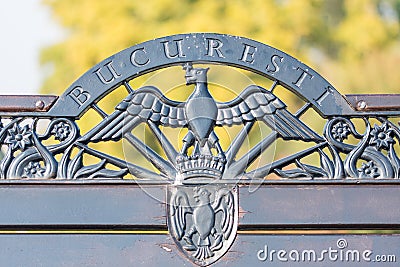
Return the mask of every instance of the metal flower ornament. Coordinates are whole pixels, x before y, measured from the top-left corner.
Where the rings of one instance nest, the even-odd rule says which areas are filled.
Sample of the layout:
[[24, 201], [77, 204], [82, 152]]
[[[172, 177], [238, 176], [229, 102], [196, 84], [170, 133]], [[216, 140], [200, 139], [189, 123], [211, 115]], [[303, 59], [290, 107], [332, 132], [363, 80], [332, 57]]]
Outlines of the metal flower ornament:
[[[0, 162], [0, 177], [17, 182], [24, 179], [89, 180], [113, 179], [122, 182], [130, 175], [138, 185], [166, 184], [166, 212], [169, 232], [179, 251], [192, 262], [200, 266], [210, 265], [223, 257], [234, 243], [239, 223], [239, 188], [253, 182], [262, 183], [271, 178], [284, 182], [293, 179], [319, 180], [340, 182], [349, 179], [364, 180], [400, 178], [400, 160], [397, 153], [400, 131], [394, 120], [399, 116], [398, 111], [392, 108], [378, 113], [364, 105], [360, 108], [351, 96], [345, 97], [317, 73], [307, 66], [281, 51], [249, 39], [221, 34], [184, 34], [166, 37], [139, 44], [118, 53], [96, 65], [70, 86], [61, 97], [43, 96], [34, 107], [23, 106], [20, 113], [13, 110], [1, 111], [0, 141], [4, 155]], [[268, 89], [256, 84], [239, 89], [239, 93], [227, 102], [218, 102], [210, 89], [209, 78], [216, 64], [242, 69], [262, 75], [271, 85]], [[165, 89], [152, 86], [140, 86], [133, 88], [131, 80], [147, 73], [172, 66], [181, 66], [180, 79], [191, 93], [184, 102], [171, 99], [165, 95]], [[111, 143], [124, 141], [147, 161], [151, 168], [139, 164], [135, 159], [129, 160], [112, 155], [94, 144]], [[279, 141], [294, 151], [287, 155], [278, 155], [268, 163], [253, 164]], [[121, 87], [126, 94], [111, 112], [105, 112], [98, 104], [113, 91]], [[276, 92], [277, 88], [293, 93], [304, 105], [293, 112]], [[256, 141], [251, 148], [246, 149], [245, 140], [256, 125], [266, 127], [270, 132]], [[95, 126], [86, 131], [80, 131], [78, 123], [84, 122], [87, 111], [95, 111], [101, 119]], [[135, 134], [135, 129], [145, 125], [161, 149], [156, 150]], [[326, 125], [320, 133], [304, 122], [308, 111], [313, 111]], [[226, 148], [221, 138], [218, 128], [238, 129]], [[176, 146], [172, 137], [163, 131], [168, 128], [177, 128], [185, 131]], [[297, 149], [292, 143], [307, 145], [305, 149]], [[357, 131], [362, 124], [364, 134]]]

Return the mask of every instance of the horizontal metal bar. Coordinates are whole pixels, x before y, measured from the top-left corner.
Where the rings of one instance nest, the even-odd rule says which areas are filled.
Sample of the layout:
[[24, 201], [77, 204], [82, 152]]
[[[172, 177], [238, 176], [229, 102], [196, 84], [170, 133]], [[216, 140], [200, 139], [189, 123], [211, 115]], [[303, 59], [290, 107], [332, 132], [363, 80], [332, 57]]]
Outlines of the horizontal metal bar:
[[48, 233], [54, 232], [79, 233], [86, 232], [88, 233], [105, 232], [109, 233], [114, 232], [149, 232], [155, 231], [165, 233], [169, 232], [165, 224], [155, 224], [139, 225], [117, 224], [105, 224], [101, 225], [87, 224], [78, 224], [74, 225], [68, 224], [63, 224], [47, 225], [45, 224], [39, 225], [0, 225], [0, 233], [9, 232], [33, 232], [31, 233], [50, 232]]
[[0, 95], [0, 112], [44, 112], [48, 111], [58, 98], [57, 96], [47, 95]]
[[400, 223], [394, 224], [332, 224], [326, 224], [317, 223], [313, 224], [297, 224], [267, 225], [241, 224], [238, 228], [240, 231], [251, 232], [251, 231], [256, 232], [262, 231], [289, 232], [297, 233], [299, 232], [304, 233], [319, 232], [330, 233], [334, 233], [338, 231], [343, 231], [347, 233], [358, 234], [368, 234], [385, 233], [383, 232], [392, 233], [400, 233]]
[[[168, 234], [168, 229], [166, 225], [21, 225], [0, 225], [0, 235], [3, 234]], [[315, 224], [313, 225], [239, 225], [237, 233], [240, 234], [323, 234], [371, 234], [400, 234], [400, 224], [363, 225], [356, 225]]]
[[151, 225], [166, 225], [165, 208], [165, 190], [163, 186], [159, 187], [127, 185], [125, 186], [81, 186], [77, 185], [73, 186], [55, 186], [31, 185], [29, 186], [4, 186], [0, 187], [0, 194], [2, 197], [0, 204], [0, 225], [7, 226], [13, 225], [23, 227], [31, 225], [41, 225], [44, 227], [51, 227], [51, 225], [69, 225], [73, 226], [80, 225], [108, 225], [109, 227], [121, 225], [148, 225], [151, 229]]
[[400, 110], [400, 94], [350, 94], [345, 96], [346, 99], [353, 108], [353, 109], [361, 111], [375, 111]]
[[[245, 186], [252, 185], [261, 185], [265, 186], [272, 185], [400, 185], [400, 179], [360, 179], [356, 178], [338, 179], [316, 178], [298, 178], [294, 179], [244, 179], [236, 180], [224, 179], [212, 181], [213, 184], [236, 184]], [[159, 180], [141, 179], [122, 179], [118, 180], [114, 179], [77, 179], [73, 180], [63, 179], [36, 179], [38, 178], [28, 179], [10, 179], [0, 180], [0, 186], [4, 185], [11, 186], [28, 186], [32, 185], [35, 186], [39, 185], [50, 186], [76, 186], [78, 185], [82, 187], [89, 186], [125, 185], [152, 186], [164, 186], [173, 184], [173, 181], [169, 181], [160, 179]], [[194, 184], [202, 184], [200, 179], [192, 183]], [[211, 180], [207, 179], [202, 182], [207, 181], [208, 184]]]
[[[7, 230], [0, 230], [0, 235], [73, 235], [148, 235], [168, 235], [169, 233], [168, 229], [163, 230], [143, 229], [121, 229], [117, 230], [97, 229], [73, 229], [69, 230], [65, 229], [39, 229], [41, 230], [33, 229], [9, 229]], [[237, 235], [339, 235], [337, 234], [346, 235], [396, 235], [400, 235], [400, 230], [374, 229], [362, 229], [358, 230], [350, 229], [339, 229], [286, 229], [250, 229], [248, 230], [244, 228], [237, 231]]]
[[260, 186], [256, 191], [252, 192], [245, 188], [240, 188], [240, 224], [282, 227], [291, 226], [305, 227], [309, 226], [316, 227], [320, 225], [336, 225], [337, 228], [344, 227], [351, 225], [361, 228], [371, 226], [377, 227], [377, 225], [387, 226], [392, 225], [398, 225], [400, 221], [400, 210], [398, 204], [400, 200], [400, 186], [390, 185], [381, 186], [377, 185], [312, 185], [310, 184], [306, 186], [302, 185], [282, 185]]
[[167, 235], [169, 230], [64, 230], [66, 229], [58, 230], [21, 230], [17, 229], [15, 230], [0, 230], [0, 236], [3, 235], [44, 235], [42, 234], [51, 235], [83, 235], [81, 234], [88, 235], [145, 235]]
[[[14, 235], [1, 235], [0, 252], [0, 261], [3, 266], [155, 266], [191, 266], [190, 262], [183, 258], [181, 252], [168, 235], [133, 235], [129, 234], [111, 235], [67, 235], [50, 235], [46, 234], [30, 235]], [[387, 262], [372, 266], [397, 266], [399, 260], [400, 235], [348, 235], [344, 234], [332, 235], [300, 235], [238, 235], [234, 243], [227, 253], [217, 262], [213, 266], [300, 266], [361, 266], [372, 265], [367, 260], [376, 260], [375, 255], [386, 255]], [[286, 254], [278, 253], [281, 249]], [[282, 257], [288, 259], [282, 261]]]
[[[56, 185], [33, 184], [29, 185], [0, 185], [0, 194], [2, 198], [0, 205], [0, 225], [4, 230], [11, 226], [27, 229], [31, 226], [40, 225], [44, 228], [61, 226], [91, 229], [91, 227], [101, 226], [110, 229], [125, 229], [129, 227], [141, 229], [166, 226], [166, 186], [125, 184], [126, 185]], [[263, 229], [320, 229], [324, 227], [332, 229], [399, 229], [400, 213], [398, 206], [400, 199], [400, 185], [380, 185], [376, 184], [322, 185], [309, 184], [305, 185], [282, 184], [278, 185], [261, 185], [256, 191], [250, 191], [250, 187], [242, 185], [239, 189], [239, 227]]]
[[[0, 95], [0, 112], [7, 113], [12, 113], [13, 116], [17, 116], [19, 112], [47, 112], [56, 101], [59, 96], [47, 95]], [[352, 107], [352, 108], [359, 111], [400, 111], [400, 94], [349, 94], [344, 97]], [[28, 113], [22, 113], [22, 115], [27, 116], [30, 114]], [[64, 115], [68, 117], [70, 115], [66, 114]]]

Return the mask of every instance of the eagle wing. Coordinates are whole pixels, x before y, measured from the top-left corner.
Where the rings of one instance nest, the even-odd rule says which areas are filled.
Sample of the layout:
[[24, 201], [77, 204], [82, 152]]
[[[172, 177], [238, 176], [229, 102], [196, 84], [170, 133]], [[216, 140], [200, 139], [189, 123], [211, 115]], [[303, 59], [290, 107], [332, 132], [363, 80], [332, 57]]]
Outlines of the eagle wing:
[[177, 236], [176, 235], [177, 240], [181, 240], [185, 233], [186, 227], [186, 214], [194, 213], [189, 203], [188, 197], [186, 193], [181, 191], [176, 191], [176, 193], [172, 196], [170, 204], [170, 217], [169, 215], [171, 229], [175, 232]]
[[145, 86], [128, 95], [123, 101], [116, 106], [115, 111], [82, 137], [78, 140], [82, 142], [87, 141], [94, 142], [107, 141], [112, 140], [116, 141], [121, 139], [124, 133], [129, 132], [139, 124], [146, 121], [151, 121], [157, 125], [161, 125], [169, 127], [182, 127], [186, 125], [187, 121], [185, 116], [184, 103], [171, 100], [165, 97], [156, 87], [150, 86]]
[[216, 125], [221, 126], [231, 126], [235, 124], [242, 124], [246, 122], [257, 120], [262, 121], [272, 129], [279, 133], [282, 138], [286, 140], [322, 141], [324, 139], [317, 134], [296, 117], [287, 111], [285, 104], [273, 94], [260, 86], [250, 85], [235, 99], [226, 103], [217, 103], [218, 113]]
[[234, 198], [232, 193], [227, 189], [223, 188], [219, 190], [218, 189], [214, 202], [212, 206], [215, 212], [215, 213], [220, 212], [222, 212], [222, 218], [220, 222], [220, 225], [223, 236], [226, 241], [229, 237], [233, 229], [234, 225]]

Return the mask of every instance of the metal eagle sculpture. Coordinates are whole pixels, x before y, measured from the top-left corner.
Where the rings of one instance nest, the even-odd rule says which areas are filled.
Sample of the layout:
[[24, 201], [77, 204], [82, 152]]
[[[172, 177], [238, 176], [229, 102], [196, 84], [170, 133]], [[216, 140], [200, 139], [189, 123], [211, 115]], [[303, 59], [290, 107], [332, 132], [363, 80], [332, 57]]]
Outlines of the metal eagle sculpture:
[[[99, 142], [125, 139], [133, 146], [160, 171], [160, 175], [136, 166], [132, 174], [140, 178], [165, 178], [173, 182], [167, 189], [168, 228], [179, 249], [193, 262], [201, 266], [210, 265], [224, 255], [233, 243], [236, 235], [238, 223], [238, 188], [233, 182], [244, 174], [247, 167], [277, 138], [288, 140], [297, 140], [319, 142], [323, 139], [304, 124], [294, 115], [287, 111], [285, 104], [271, 92], [259, 86], [251, 85], [246, 88], [233, 100], [223, 103], [215, 101], [209, 90], [207, 78], [208, 68], [194, 68], [189, 62], [183, 66], [187, 86], [194, 85], [194, 89], [186, 102], [173, 101], [164, 96], [160, 90], [153, 86], [145, 86], [131, 92], [121, 103], [117, 105], [116, 110], [90, 131], [77, 140], [81, 143]], [[240, 159], [235, 160], [235, 156], [255, 121], [263, 122], [272, 129], [272, 135], [263, 140]], [[166, 157], [162, 157], [132, 134], [132, 130], [141, 123], [146, 123], [162, 146]], [[222, 149], [214, 127], [243, 125], [242, 129], [226, 151]], [[187, 128], [187, 132], [182, 141], [182, 148], [178, 152], [158, 127]]]
[[[286, 105], [271, 92], [257, 85], [251, 85], [244, 89], [236, 98], [231, 101], [223, 103], [215, 101], [208, 88], [207, 76], [208, 68], [194, 68], [189, 62], [183, 66], [187, 85], [195, 85], [192, 93], [185, 102], [174, 101], [164, 96], [160, 90], [153, 86], [145, 86], [133, 91], [116, 107], [116, 111], [107, 117], [89, 132], [80, 138], [77, 142], [98, 142], [112, 140], [116, 141], [125, 138], [143, 154], [164, 175], [171, 179], [188, 179], [200, 176], [218, 179], [225, 175], [238, 176], [244, 171], [246, 166], [228, 172], [229, 164], [233, 161], [232, 157], [221, 148], [218, 137], [214, 131], [215, 127], [238, 125], [259, 121], [263, 122], [275, 132], [277, 137], [287, 140], [298, 140], [320, 142], [322, 138], [286, 109]], [[141, 143], [130, 132], [141, 123], [147, 123], [153, 130], [159, 126], [176, 128], [177, 127], [187, 128], [188, 132], [182, 141], [183, 145], [179, 153], [173, 147], [159, 131], [156, 135], [161, 142], [166, 153], [168, 160], [162, 158]], [[189, 156], [187, 150], [193, 146], [193, 151]], [[216, 150], [217, 154], [213, 156], [212, 149]], [[199, 168], [200, 164], [204, 169]]]

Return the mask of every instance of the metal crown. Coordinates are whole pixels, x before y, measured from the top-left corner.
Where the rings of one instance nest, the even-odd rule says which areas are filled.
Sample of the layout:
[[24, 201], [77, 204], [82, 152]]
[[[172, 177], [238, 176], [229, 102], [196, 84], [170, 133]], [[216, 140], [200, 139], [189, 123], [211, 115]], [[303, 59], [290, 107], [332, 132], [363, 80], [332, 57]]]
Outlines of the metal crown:
[[225, 166], [226, 160], [223, 158], [210, 155], [194, 155], [192, 156], [186, 156], [178, 157], [177, 162], [177, 168], [179, 173], [184, 180], [198, 177], [216, 179], [221, 179]]

